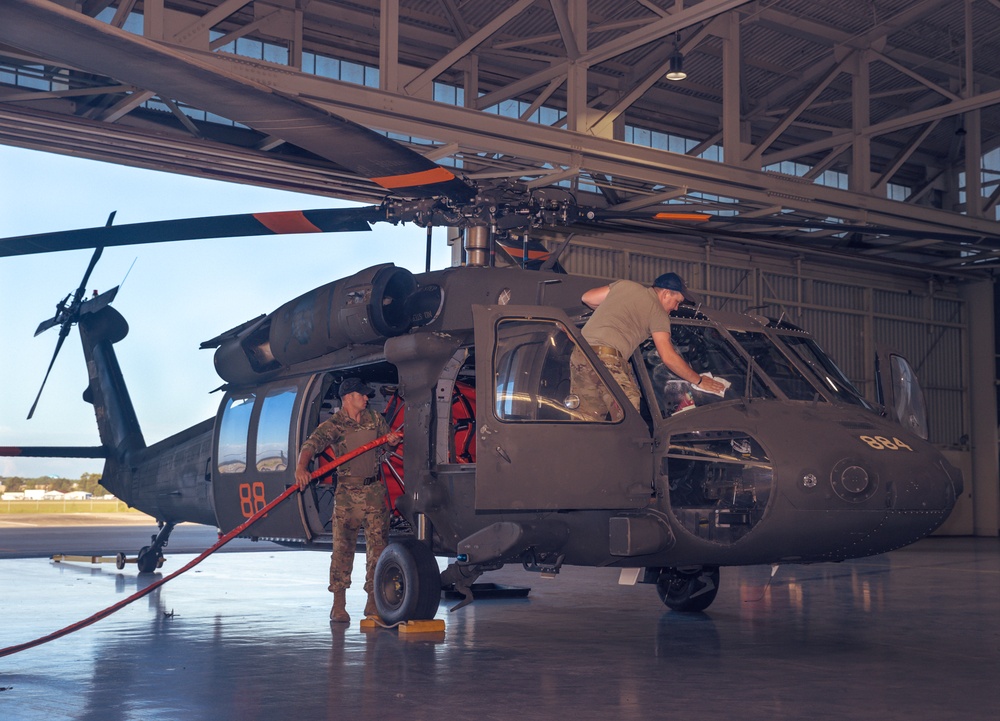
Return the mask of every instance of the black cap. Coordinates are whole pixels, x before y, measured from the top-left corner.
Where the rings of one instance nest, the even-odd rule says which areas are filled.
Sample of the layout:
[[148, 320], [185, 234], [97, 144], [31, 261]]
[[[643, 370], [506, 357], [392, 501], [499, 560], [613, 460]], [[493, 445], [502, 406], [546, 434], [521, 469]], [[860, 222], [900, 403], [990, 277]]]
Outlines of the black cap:
[[344, 380], [339, 387], [338, 396], [342, 398], [349, 393], [353, 392], [357, 392], [369, 397], [374, 396], [375, 392], [371, 387], [367, 385], [358, 377], [352, 377]]
[[689, 291], [681, 277], [677, 274], [672, 272], [668, 272], [657, 277], [653, 284], [653, 288], [665, 289], [681, 293], [685, 300], [694, 303], [700, 302], [699, 297]]

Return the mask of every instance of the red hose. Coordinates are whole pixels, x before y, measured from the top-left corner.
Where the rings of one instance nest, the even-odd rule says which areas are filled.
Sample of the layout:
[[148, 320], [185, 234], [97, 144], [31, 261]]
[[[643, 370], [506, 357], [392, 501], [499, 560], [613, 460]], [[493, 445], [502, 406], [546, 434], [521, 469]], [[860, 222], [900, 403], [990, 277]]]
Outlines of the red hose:
[[[143, 589], [87, 618], [47, 635], [25, 643], [0, 649], [0, 657], [12, 655], [57, 639], [93, 624], [109, 616], [192, 568], [247, 529], [286, 499], [299, 490], [297, 484], [293, 484], [272, 501], [267, 504], [244, 522], [221, 537], [214, 545], [176, 571], [155, 581]], [[347, 453], [311, 474], [315, 478], [352, 459], [387, 442], [390, 434], [386, 434]]]

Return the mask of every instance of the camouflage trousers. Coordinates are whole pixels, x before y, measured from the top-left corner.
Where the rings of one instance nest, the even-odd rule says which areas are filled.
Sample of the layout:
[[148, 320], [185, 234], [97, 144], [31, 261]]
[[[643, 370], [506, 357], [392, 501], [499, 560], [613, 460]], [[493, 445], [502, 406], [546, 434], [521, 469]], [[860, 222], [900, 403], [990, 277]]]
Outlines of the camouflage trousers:
[[[602, 421], [609, 417], [613, 421], [619, 421], [623, 416], [623, 412], [615, 398], [586, 357], [580, 349], [574, 349], [570, 359], [571, 381], [572, 392], [580, 399], [579, 412], [589, 420]], [[638, 386], [627, 360], [610, 349], [595, 347], [595, 351], [635, 408], [639, 410], [640, 394]]]
[[371, 594], [376, 563], [387, 543], [390, 518], [385, 499], [386, 491], [384, 484], [379, 481], [366, 486], [349, 485], [341, 480], [338, 484], [335, 494], [335, 504], [333, 516], [333, 551], [331, 556], [329, 590], [333, 593], [350, 587], [356, 546], [359, 530], [363, 526], [365, 530], [366, 562], [365, 591]]

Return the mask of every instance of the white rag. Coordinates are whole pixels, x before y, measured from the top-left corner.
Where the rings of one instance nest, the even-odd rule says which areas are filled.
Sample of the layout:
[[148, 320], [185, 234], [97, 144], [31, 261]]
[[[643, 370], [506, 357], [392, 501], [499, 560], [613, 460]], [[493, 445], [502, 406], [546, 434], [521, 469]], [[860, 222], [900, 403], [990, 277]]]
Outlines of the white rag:
[[700, 386], [695, 383], [690, 384], [695, 390], [704, 393], [709, 393], [723, 398], [727, 389], [732, 385], [730, 381], [723, 377], [716, 378], [711, 372], [700, 374], [706, 377], [711, 378], [724, 385], [724, 389], [718, 392], [710, 391], [702, 386]]

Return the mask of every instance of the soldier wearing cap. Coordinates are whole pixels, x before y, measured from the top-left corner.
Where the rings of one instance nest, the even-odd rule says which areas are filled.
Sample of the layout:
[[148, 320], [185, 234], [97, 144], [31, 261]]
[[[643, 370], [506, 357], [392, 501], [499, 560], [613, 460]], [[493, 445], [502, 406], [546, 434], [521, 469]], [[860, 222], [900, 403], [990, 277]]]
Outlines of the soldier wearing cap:
[[[379, 452], [374, 448], [339, 467], [333, 517], [333, 550], [331, 559], [329, 589], [335, 595], [330, 617], [336, 623], [348, 623], [350, 618], [346, 610], [346, 590], [351, 584], [351, 576], [358, 533], [361, 526], [365, 529], [366, 555], [366, 578], [364, 588], [368, 595], [364, 616], [378, 615], [372, 591], [375, 565], [387, 542], [390, 517], [386, 501], [386, 488], [378, 479]], [[311, 480], [309, 465], [315, 455], [330, 445], [337, 458], [387, 433], [390, 445], [397, 445], [401, 439], [400, 434], [391, 432], [381, 414], [367, 407], [369, 397], [374, 396], [374, 390], [357, 377], [344, 379], [337, 391], [343, 405], [335, 414], [319, 425], [303, 444], [298, 457], [295, 475], [299, 488], [304, 490]]]
[[[595, 311], [582, 330], [582, 335], [595, 351], [635, 407], [639, 409], [640, 393], [628, 360], [639, 345], [651, 336], [662, 361], [676, 375], [707, 391], [719, 393], [724, 390], [724, 385], [709, 377], [698, 374], [674, 348], [670, 335], [670, 313], [684, 301], [697, 302], [697, 298], [689, 292], [680, 276], [673, 272], [660, 275], [649, 288], [632, 281], [620, 280], [585, 292], [580, 300]], [[609, 411], [613, 420], [621, 418], [622, 412], [582, 353], [576, 351], [571, 359], [574, 392], [580, 399], [580, 411], [595, 420], [601, 420]]]

